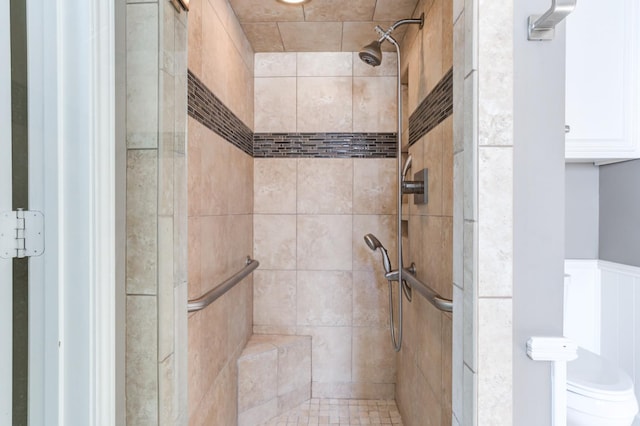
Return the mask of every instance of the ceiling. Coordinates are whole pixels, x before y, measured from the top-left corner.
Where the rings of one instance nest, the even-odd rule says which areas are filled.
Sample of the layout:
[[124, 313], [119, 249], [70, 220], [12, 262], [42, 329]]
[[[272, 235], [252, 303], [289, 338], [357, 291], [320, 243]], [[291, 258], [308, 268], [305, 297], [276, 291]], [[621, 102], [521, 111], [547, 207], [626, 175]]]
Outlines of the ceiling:
[[[303, 5], [286, 5], [274, 0], [229, 0], [255, 52], [303, 52], [356, 51], [376, 38], [375, 26], [380, 25], [385, 29], [398, 20], [411, 17], [419, 0], [313, 0]], [[404, 34], [406, 27], [399, 27], [394, 36], [399, 42]], [[392, 45], [384, 42], [383, 50], [393, 50]]]

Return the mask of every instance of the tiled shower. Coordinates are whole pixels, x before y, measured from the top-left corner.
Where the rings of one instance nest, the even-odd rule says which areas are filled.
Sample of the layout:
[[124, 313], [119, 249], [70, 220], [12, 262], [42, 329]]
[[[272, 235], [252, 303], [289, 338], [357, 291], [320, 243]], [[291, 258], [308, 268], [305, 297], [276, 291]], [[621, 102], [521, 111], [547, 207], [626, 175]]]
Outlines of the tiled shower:
[[[188, 328], [188, 352], [175, 345], [176, 361], [188, 363], [188, 381], [178, 370], [161, 370], [145, 387], [156, 390], [143, 412], [163, 424], [184, 424], [186, 415], [177, 415], [180, 405], [188, 405], [188, 424], [237, 425], [238, 359], [252, 334], [311, 335], [312, 373], [311, 394], [313, 398], [396, 401], [405, 425], [452, 425], [453, 404], [452, 365], [453, 316], [436, 310], [417, 293], [405, 306], [403, 350], [394, 353], [388, 332], [388, 291], [380, 259], [365, 246], [363, 236], [371, 231], [387, 246], [395, 266], [395, 153], [396, 69], [395, 54], [386, 52], [382, 66], [370, 69], [352, 52], [305, 52], [255, 53], [232, 9], [225, 0], [191, 0], [188, 18], [188, 70], [187, 169], [188, 263], [188, 299], [196, 298], [239, 269], [248, 255], [261, 261], [259, 269], [207, 309], [189, 315], [185, 329], [174, 313], [175, 342]], [[403, 41], [404, 128], [403, 140], [413, 158], [413, 170], [429, 168], [429, 204], [414, 206], [412, 196], [405, 196], [403, 233], [405, 265], [415, 262], [419, 279], [430, 283], [444, 298], [454, 298], [454, 152], [454, 122], [452, 96], [454, 49], [454, 2], [447, 0], [419, 1], [413, 16], [426, 15], [425, 29], [409, 28]], [[159, 34], [174, 38], [175, 46], [186, 42], [175, 32], [166, 35], [168, 11]], [[131, 305], [129, 321], [133, 323], [149, 313]], [[151, 49], [161, 47], [160, 63], [167, 63], [162, 36]], [[168, 404], [177, 408], [170, 414], [177, 422], [167, 421], [162, 410]], [[173, 302], [178, 313], [187, 295], [178, 293]], [[146, 3], [131, 2], [128, 19]], [[171, 166], [166, 155], [160, 154], [159, 167]], [[139, 390], [133, 382], [127, 385], [127, 393], [136, 394]], [[127, 413], [134, 418], [140, 407], [131, 404]], [[464, 24], [464, 14], [457, 13], [457, 22]], [[181, 193], [177, 182], [173, 195]], [[474, 399], [466, 394], [458, 401]], [[179, 402], [188, 395], [188, 404]]]

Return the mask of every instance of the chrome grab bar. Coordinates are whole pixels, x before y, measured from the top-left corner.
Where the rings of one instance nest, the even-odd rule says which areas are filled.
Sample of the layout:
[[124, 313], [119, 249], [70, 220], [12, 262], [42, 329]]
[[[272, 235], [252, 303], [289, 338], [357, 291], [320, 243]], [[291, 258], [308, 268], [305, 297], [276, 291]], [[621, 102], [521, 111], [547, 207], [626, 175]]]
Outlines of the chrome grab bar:
[[[449, 312], [453, 312], [453, 304], [452, 300], [443, 298], [428, 285], [415, 277], [414, 272], [407, 268], [402, 268], [402, 279], [408, 283], [411, 289], [414, 289], [422, 295], [433, 305], [438, 309], [442, 311]], [[398, 281], [398, 269], [385, 274], [385, 279], [392, 281]]]
[[188, 312], [193, 312], [201, 310], [208, 306], [223, 295], [232, 288], [244, 278], [256, 269], [259, 265], [260, 262], [247, 256], [245, 266], [238, 272], [212, 289], [202, 296], [196, 299], [188, 301]]

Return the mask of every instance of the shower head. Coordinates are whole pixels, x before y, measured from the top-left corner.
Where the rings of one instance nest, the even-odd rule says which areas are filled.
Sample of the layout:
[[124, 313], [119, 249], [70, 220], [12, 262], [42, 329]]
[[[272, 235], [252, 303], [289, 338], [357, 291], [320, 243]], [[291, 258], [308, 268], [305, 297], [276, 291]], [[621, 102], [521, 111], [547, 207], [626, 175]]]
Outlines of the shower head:
[[391, 272], [391, 263], [386, 249], [376, 237], [372, 234], [367, 234], [363, 237], [366, 243], [369, 248], [374, 251], [380, 249], [381, 255], [382, 253], [383, 263], [385, 273]]
[[360, 59], [367, 64], [375, 67], [380, 65], [382, 61], [381, 42], [376, 40], [369, 44], [363, 47], [359, 53]]
[[424, 13], [422, 13], [419, 19], [403, 19], [396, 22], [392, 25], [386, 31], [379, 26], [375, 27], [376, 32], [379, 34], [380, 38], [363, 47], [359, 54], [360, 59], [367, 64], [375, 67], [380, 65], [382, 61], [381, 43], [386, 40], [395, 45], [398, 50], [398, 45], [395, 39], [390, 35], [394, 30], [400, 26], [408, 24], [418, 24], [422, 30], [424, 23]]

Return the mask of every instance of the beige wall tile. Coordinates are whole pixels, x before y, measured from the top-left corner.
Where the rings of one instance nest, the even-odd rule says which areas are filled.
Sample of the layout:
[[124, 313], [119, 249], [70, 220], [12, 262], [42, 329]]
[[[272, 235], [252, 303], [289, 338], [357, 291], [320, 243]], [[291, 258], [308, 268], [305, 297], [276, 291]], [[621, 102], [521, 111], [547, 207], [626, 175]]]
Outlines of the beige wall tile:
[[157, 110], [159, 98], [158, 89], [158, 73], [159, 50], [158, 29], [159, 13], [157, 4], [128, 4], [127, 9], [127, 69], [126, 73], [127, 83], [127, 114], [126, 127], [128, 148], [154, 148], [158, 146], [158, 115]]
[[204, 389], [208, 389], [216, 380], [231, 356], [229, 351], [227, 325], [226, 321], [227, 315], [232, 311], [229, 303], [225, 303], [224, 297], [217, 301], [196, 315], [201, 315], [200, 326], [200, 331], [197, 336], [197, 346], [193, 348], [199, 351], [200, 355], [200, 369], [198, 373], [202, 376], [201, 380]]
[[294, 159], [262, 159], [256, 158], [254, 162], [254, 213], [258, 214], [262, 213], [269, 214], [295, 214], [297, 201], [297, 168], [298, 160]]
[[397, 77], [354, 77], [353, 82], [353, 132], [396, 132], [398, 128], [397, 119]]
[[504, 425], [509, 424], [513, 416], [512, 387], [512, 347], [512, 299], [489, 299], [479, 298], [478, 303], [478, 345], [479, 349], [478, 360], [478, 424], [487, 424]]
[[[228, 76], [232, 65], [226, 61], [232, 59], [227, 57], [227, 50], [228, 36], [221, 21], [209, 1], [202, 1], [202, 46], [201, 50], [202, 68], [202, 75], [199, 77], [212, 92], [227, 105], [228, 95], [227, 86]], [[220, 59], [225, 57], [225, 62]]]
[[508, 297], [512, 295], [513, 277], [513, 199], [510, 195], [513, 191], [513, 149], [509, 147], [499, 148], [480, 147], [479, 152], [479, 191], [482, 195], [479, 200], [479, 240], [478, 245], [479, 262], [478, 278], [479, 296], [496, 296]]
[[187, 171], [188, 213], [190, 217], [201, 214], [201, 200], [204, 196], [203, 189], [203, 178], [201, 172], [202, 168], [201, 164], [202, 152], [202, 148], [207, 130], [197, 121], [190, 116], [188, 119], [188, 149], [187, 147], [188, 163]]
[[416, 6], [415, 1], [405, 0], [377, 0], [376, 11], [374, 18], [376, 20], [381, 20], [394, 21], [411, 17]]
[[350, 77], [353, 73], [353, 57], [351, 53], [347, 52], [316, 52], [312, 53], [306, 52], [300, 52], [296, 54], [297, 56], [297, 77], [313, 77], [346, 76]]
[[353, 215], [353, 269], [363, 271], [374, 271], [380, 274], [384, 274], [383, 264], [381, 255], [379, 250], [373, 253], [364, 240], [364, 236], [370, 233], [374, 234], [386, 248], [393, 267], [397, 268], [397, 261], [396, 220], [395, 216], [387, 215]]
[[478, 97], [483, 100], [478, 105], [478, 118], [479, 122], [478, 131], [479, 145], [513, 145], [513, 31], [509, 31], [502, 23], [513, 21], [513, 4], [509, 2], [489, 3], [482, 3], [482, 13], [479, 17], [478, 50], [478, 61], [483, 64], [478, 83]]
[[344, 7], [342, 0], [326, 0], [319, 2], [314, 2], [304, 6], [305, 16], [305, 21], [331, 21], [335, 22], [344, 21], [363, 21], [370, 20], [374, 12], [376, 4], [376, 0], [351, 0], [348, 7]]
[[173, 224], [173, 217], [160, 216], [158, 219], [158, 303], [157, 307], [158, 311], [158, 330], [161, 330], [158, 337], [158, 357], [160, 361], [164, 360], [174, 352], [174, 273], [173, 269], [174, 265], [173, 258], [174, 247]]
[[176, 414], [175, 410], [178, 408], [174, 406], [175, 383], [174, 380], [175, 375], [174, 356], [172, 355], [162, 360], [158, 368], [159, 372], [159, 381], [158, 385], [159, 391], [159, 425], [164, 426], [172, 426], [176, 424]]
[[158, 190], [157, 175], [158, 159], [156, 150], [128, 150], [127, 155], [127, 199], [126, 228], [127, 240], [126, 245], [127, 251], [126, 272], [127, 294], [157, 294], [157, 216]]
[[292, 215], [256, 215], [254, 217], [254, 242], [253, 249], [254, 255], [261, 263], [261, 268], [266, 270], [270, 269], [291, 270], [296, 269], [296, 217]]
[[442, 148], [442, 213], [445, 216], [453, 216], [453, 201], [454, 197], [453, 174], [453, 118], [450, 116], [441, 123], [442, 129], [442, 139], [443, 143]]
[[208, 0], [190, 0], [190, 5], [188, 29], [188, 69], [190, 70], [198, 76], [202, 76], [202, 48], [202, 17], [203, 7], [202, 3]]
[[453, 0], [442, 0], [442, 29], [442, 76], [453, 66], [453, 12]]
[[348, 77], [300, 77], [297, 81], [298, 96], [297, 101], [297, 132], [352, 132], [352, 79]]
[[352, 217], [348, 215], [299, 215], [297, 219], [297, 270], [326, 270], [347, 271], [352, 269], [351, 237], [352, 233]]
[[[276, 398], [277, 392], [278, 352], [276, 347], [272, 345], [269, 351], [262, 348], [259, 352], [248, 354], [245, 351], [238, 361], [238, 408], [240, 413], [261, 405]], [[246, 349], [250, 349], [251, 341]]]
[[[351, 381], [351, 349], [352, 331], [351, 327], [298, 327], [298, 334], [311, 336], [312, 340], [312, 377], [314, 382], [329, 383], [347, 383]], [[314, 387], [313, 395], [316, 395]]]
[[296, 303], [297, 299], [296, 282], [296, 271], [273, 271], [259, 270], [254, 272], [254, 287], [253, 310], [254, 325], [267, 326], [294, 326], [296, 323]]
[[126, 389], [128, 397], [126, 406], [127, 420], [135, 424], [153, 424], [158, 422], [158, 369], [157, 310], [156, 306], [157, 300], [155, 296], [127, 296], [127, 331], [126, 342], [127, 346], [126, 361]]
[[257, 133], [264, 132], [296, 132], [296, 101], [297, 97], [296, 80], [294, 77], [265, 77], [255, 79], [255, 130]]
[[[354, 51], [353, 56], [353, 73], [354, 77], [395, 77], [398, 75], [397, 66], [397, 54], [394, 52], [383, 52], [383, 59], [381, 64], [377, 67], [373, 67], [360, 60], [358, 53]], [[372, 30], [371, 35], [371, 39], [374, 39], [375, 34]], [[367, 44], [369, 43], [367, 42], [357, 49]]]
[[[311, 383], [311, 338], [307, 336], [285, 338], [274, 342], [278, 348], [278, 396], [285, 396], [292, 392], [299, 392], [303, 394], [305, 389], [310, 393]], [[288, 395], [287, 400], [295, 399]], [[279, 409], [281, 404], [279, 401]]]
[[352, 296], [353, 278], [351, 272], [316, 271], [298, 271], [297, 276], [297, 326], [343, 326], [352, 324]]
[[356, 214], [394, 214], [397, 210], [397, 191], [395, 187], [397, 180], [397, 159], [353, 159], [353, 212]]
[[442, 330], [441, 319], [442, 313], [434, 307], [424, 298], [417, 298], [412, 302], [419, 302], [416, 306], [418, 313], [418, 320], [420, 324], [429, 324], [422, 332], [417, 334], [416, 351], [416, 362], [419, 369], [434, 393], [439, 407], [441, 400], [442, 366]]
[[295, 77], [297, 74], [297, 54], [294, 52], [288, 52], [286, 53], [256, 53], [255, 56], [254, 71], [255, 77]]
[[388, 328], [378, 327], [353, 327], [352, 370], [352, 382], [395, 383], [395, 353], [392, 346], [389, 342], [389, 332]]
[[290, 21], [303, 20], [304, 18], [302, 7], [293, 7], [280, 3], [267, 3], [262, 0], [230, 0], [230, 2], [241, 21], [247, 21], [251, 22], [262, 21]]
[[277, 22], [258, 22], [252, 23], [248, 22], [244, 22], [242, 26], [247, 37], [250, 41], [252, 45], [257, 52], [284, 52], [284, 47]]
[[389, 288], [388, 283], [382, 274], [377, 271], [353, 271], [353, 326], [386, 327], [389, 323]]
[[422, 47], [421, 51], [422, 65], [426, 82], [424, 90], [421, 94], [420, 99], [421, 102], [426, 96], [440, 80], [444, 74], [443, 69], [443, 2], [446, 0], [435, 0], [428, 13], [425, 17], [425, 25], [421, 32], [422, 40]]
[[344, 398], [344, 399], [352, 397], [352, 383], [340, 383], [332, 382], [326, 383], [313, 381], [312, 384], [312, 394], [314, 398]]
[[278, 26], [283, 43], [285, 51], [296, 52], [320, 52], [339, 51], [342, 37], [342, 23], [338, 22], [279, 22]]
[[[276, 397], [260, 405], [239, 413], [238, 418], [238, 426], [252, 426], [260, 424], [265, 419], [270, 419], [276, 416], [278, 411], [278, 401]], [[210, 424], [218, 424], [216, 423], [207, 423]]]
[[297, 212], [301, 214], [344, 214], [352, 212], [353, 189], [353, 159], [306, 159], [298, 159], [297, 188]]

